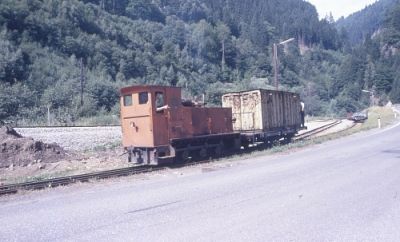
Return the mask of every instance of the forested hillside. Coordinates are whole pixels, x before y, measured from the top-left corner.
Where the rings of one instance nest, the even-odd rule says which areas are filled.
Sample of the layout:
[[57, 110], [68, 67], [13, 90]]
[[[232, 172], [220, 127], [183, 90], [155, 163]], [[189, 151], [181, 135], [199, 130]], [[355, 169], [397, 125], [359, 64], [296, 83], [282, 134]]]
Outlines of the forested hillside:
[[[137, 84], [158, 84], [184, 87], [185, 95], [192, 97], [205, 93], [208, 103], [219, 104], [220, 94], [226, 91], [268, 87], [273, 84], [272, 44], [293, 37], [297, 40], [279, 48], [280, 65], [279, 76], [283, 88], [301, 93], [307, 105], [307, 112], [314, 115], [321, 114], [340, 115], [350, 111], [355, 111], [368, 104], [368, 97], [361, 92], [362, 88], [377, 86], [377, 90], [385, 95], [393, 94], [394, 73], [390, 77], [389, 84], [379, 86], [376, 77], [369, 83], [366, 76], [373, 75], [388, 67], [392, 68], [396, 63], [393, 58], [388, 65], [374, 66], [374, 74], [367, 72], [366, 52], [382, 53], [373, 41], [373, 48], [367, 50], [355, 49], [349, 52], [348, 41], [337, 31], [333, 22], [327, 19], [319, 20], [314, 6], [302, 0], [155, 0], [151, 1], [145, 0], [1, 0], [0, 8], [0, 120], [31, 120], [43, 123], [49, 110], [54, 122], [71, 122], [93, 116], [118, 114], [118, 89], [123, 86]], [[395, 52], [397, 41], [393, 40], [385, 47]]]
[[393, 8], [397, 0], [379, 0], [379, 1], [364, 8], [364, 9], [352, 14], [346, 18], [340, 18], [336, 23], [337, 28], [347, 34], [348, 39], [353, 45], [362, 43], [366, 38], [370, 38], [384, 23], [386, 15], [387, 9]]
[[369, 6], [363, 10], [352, 15], [347, 18], [338, 21], [337, 26], [342, 27], [348, 31], [348, 41], [353, 44], [348, 51], [351, 55], [352, 59], [360, 63], [358, 69], [364, 71], [364, 75], [353, 80], [362, 80], [363, 83], [362, 88], [369, 91], [380, 100], [375, 100], [375, 102], [379, 101], [383, 103], [389, 100], [393, 102], [400, 102], [400, 0], [381, 0]]

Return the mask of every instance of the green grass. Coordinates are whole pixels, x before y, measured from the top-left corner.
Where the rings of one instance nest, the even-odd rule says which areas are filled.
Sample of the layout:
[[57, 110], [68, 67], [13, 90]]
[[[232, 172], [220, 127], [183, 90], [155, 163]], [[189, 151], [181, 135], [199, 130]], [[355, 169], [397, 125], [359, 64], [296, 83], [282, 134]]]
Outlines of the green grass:
[[368, 118], [359, 128], [359, 130], [367, 130], [375, 128], [378, 128], [378, 119], [380, 116], [381, 122], [381, 126], [382, 128], [387, 126], [391, 124], [395, 121], [394, 111], [390, 108], [384, 107], [370, 107], [369, 110], [368, 114]]
[[99, 115], [91, 117], [85, 118], [80, 118], [77, 122], [76, 120], [75, 125], [82, 126], [99, 126], [116, 125], [120, 125], [120, 120], [118, 116], [117, 115], [105, 114], [103, 115]]
[[[100, 113], [95, 116], [87, 117], [82, 117], [74, 121], [69, 120], [65, 122], [61, 122], [59, 119], [52, 118], [50, 126], [103, 126], [116, 125], [120, 125], [120, 119], [118, 115], [111, 114], [107, 113]], [[26, 126], [47, 126], [49, 125], [47, 121], [46, 117], [35, 117], [33, 118], [23, 118], [11, 124], [13, 126], [21, 127]]]

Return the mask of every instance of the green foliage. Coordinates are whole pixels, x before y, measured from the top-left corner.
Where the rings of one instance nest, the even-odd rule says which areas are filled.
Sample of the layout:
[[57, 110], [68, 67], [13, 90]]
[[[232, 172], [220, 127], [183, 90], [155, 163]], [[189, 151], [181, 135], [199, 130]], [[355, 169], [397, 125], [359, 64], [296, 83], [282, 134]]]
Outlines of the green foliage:
[[[9, 41], [0, 39], [0, 80], [12, 84], [22, 80], [26, 79], [29, 72], [28, 68], [29, 62], [29, 56], [19, 48], [15, 46]], [[5, 35], [3, 32], [0, 36]]]
[[384, 65], [381, 64], [378, 68], [378, 69], [375, 75], [375, 87], [378, 92], [382, 94], [389, 93], [392, 87], [393, 79], [393, 73], [392, 75], [391, 70], [388, 66]]
[[398, 3], [392, 8], [388, 11], [386, 17], [385, 22], [385, 26], [386, 28], [384, 32], [384, 41], [390, 45], [395, 47], [400, 48], [400, 1], [398, 1]]
[[156, 1], [138, 0], [1, 0], [0, 5], [0, 114], [2, 119], [29, 119], [46, 120], [47, 110], [51, 111], [52, 121], [62, 123], [75, 122], [97, 114], [106, 117], [118, 113], [118, 89], [123, 86], [138, 84], [158, 84], [184, 87], [184, 92], [193, 97], [205, 94], [210, 105], [219, 105], [221, 93], [231, 91], [258, 88], [269, 88], [273, 85], [272, 44], [293, 37], [297, 38], [295, 42], [278, 46], [280, 86], [284, 89], [300, 92], [307, 106], [306, 111], [310, 114], [343, 113], [362, 108], [366, 98], [361, 93], [361, 89], [374, 89], [378, 93], [395, 98], [398, 92], [398, 72], [399, 60], [393, 48], [397, 43], [397, 9], [388, 14], [386, 34], [379, 40], [367, 38], [364, 46], [352, 47], [346, 39], [346, 31], [338, 32], [331, 18], [319, 20], [315, 7], [306, 1], [294, 0], [256, 0], [160, 0]]
[[367, 39], [376, 31], [380, 28], [385, 20], [386, 16], [387, 9], [391, 9], [395, 5], [397, 0], [380, 0], [375, 3], [370, 5], [366, 7], [362, 10], [355, 13], [346, 18], [343, 17], [336, 22], [337, 29], [344, 29], [351, 44], [355, 45], [361, 43]]
[[88, 89], [89, 95], [94, 102], [96, 106], [96, 108], [103, 108], [107, 111], [109, 112], [115, 106], [119, 96], [118, 90], [114, 84], [109, 82], [93, 82], [95, 83], [90, 83], [90, 85]]
[[397, 78], [395, 78], [395, 80], [393, 84], [392, 89], [390, 93], [390, 98], [392, 102], [396, 103], [400, 103], [400, 76], [397, 76]]
[[157, 6], [147, 0], [130, 0], [125, 10], [127, 16], [133, 19], [140, 19], [154, 21], [159, 22], [163, 22], [165, 21], [165, 17], [158, 8]]
[[397, 1], [397, 3], [394, 7], [389, 10], [386, 16], [385, 22], [387, 27], [392, 29], [395, 31], [400, 32], [400, 2]]
[[10, 119], [15, 120], [17, 115], [22, 114], [27, 111], [31, 108], [35, 106], [36, 102], [35, 93], [30, 90], [25, 86], [20, 84], [11, 85], [7, 83], [0, 83], [0, 120]]

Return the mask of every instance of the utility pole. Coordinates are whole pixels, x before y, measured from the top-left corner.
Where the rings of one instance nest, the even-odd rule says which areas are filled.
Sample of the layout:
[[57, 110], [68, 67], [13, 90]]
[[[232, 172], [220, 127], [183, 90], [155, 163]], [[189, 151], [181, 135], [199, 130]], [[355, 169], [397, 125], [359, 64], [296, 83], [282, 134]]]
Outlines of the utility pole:
[[375, 105], [375, 100], [374, 102], [375, 98], [375, 94], [373, 90], [369, 90], [363, 89], [362, 92], [367, 93], [369, 94], [370, 102], [369, 106], [371, 107]]
[[84, 83], [84, 79], [85, 79], [84, 75], [84, 71], [83, 58], [81, 58], [80, 63], [80, 103], [81, 107], [82, 107], [84, 103], [83, 99]]
[[222, 68], [222, 72], [224, 72], [225, 62], [225, 42], [223, 39], [222, 44], [222, 58], [221, 62]]
[[278, 47], [279, 45], [283, 45], [292, 41], [296, 39], [295, 38], [291, 38], [289, 39], [288, 39], [279, 43], [274, 43], [273, 46], [273, 50], [274, 74], [275, 89], [278, 90], [279, 86], [278, 75], [279, 60], [278, 59]]
[[277, 45], [275, 42], [273, 45], [273, 51], [274, 67], [274, 80], [275, 88], [277, 91], [279, 87], [278, 80], [278, 62], [277, 49]]

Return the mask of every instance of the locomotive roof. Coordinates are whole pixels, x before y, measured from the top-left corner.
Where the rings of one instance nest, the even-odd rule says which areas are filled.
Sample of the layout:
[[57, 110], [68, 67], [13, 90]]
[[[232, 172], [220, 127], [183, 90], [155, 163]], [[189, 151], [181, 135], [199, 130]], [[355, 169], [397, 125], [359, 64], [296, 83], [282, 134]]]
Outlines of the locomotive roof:
[[121, 88], [120, 92], [123, 93], [129, 92], [137, 90], [147, 90], [158, 89], [162, 89], [169, 88], [167, 89], [176, 88], [182, 88], [180, 87], [167, 86], [159, 85], [132, 85], [134, 86], [130, 86]]

